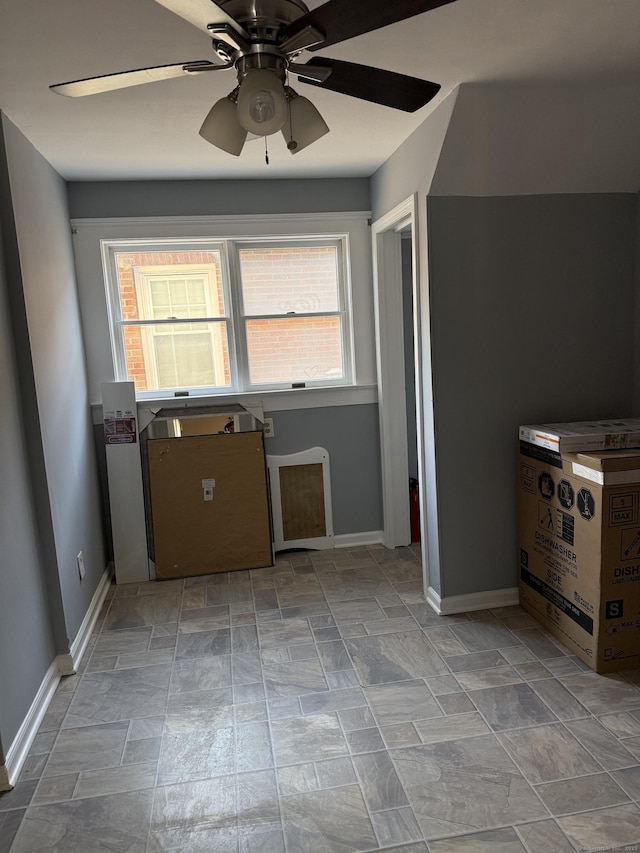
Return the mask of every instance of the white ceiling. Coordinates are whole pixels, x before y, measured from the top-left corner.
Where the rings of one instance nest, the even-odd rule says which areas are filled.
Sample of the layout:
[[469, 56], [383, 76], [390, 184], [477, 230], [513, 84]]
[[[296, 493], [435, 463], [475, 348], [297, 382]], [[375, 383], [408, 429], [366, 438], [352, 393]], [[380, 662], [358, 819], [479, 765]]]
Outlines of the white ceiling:
[[152, 0], [2, 0], [2, 25], [0, 29], [0, 108], [67, 180], [316, 177], [369, 176], [460, 82], [496, 82], [505, 84], [640, 81], [640, 0], [461, 0], [405, 21], [329, 48], [316, 54], [390, 69], [440, 83], [443, 89], [433, 103], [411, 115], [294, 82], [295, 88], [315, 102], [332, 132], [294, 157], [287, 152], [280, 134], [269, 139], [270, 166], [264, 164], [264, 145], [259, 139], [246, 145], [241, 157], [230, 156], [200, 139], [198, 130], [211, 105], [234, 87], [234, 72], [223, 71], [155, 83], [75, 100], [50, 93], [49, 84], [142, 67], [213, 58], [209, 37]]

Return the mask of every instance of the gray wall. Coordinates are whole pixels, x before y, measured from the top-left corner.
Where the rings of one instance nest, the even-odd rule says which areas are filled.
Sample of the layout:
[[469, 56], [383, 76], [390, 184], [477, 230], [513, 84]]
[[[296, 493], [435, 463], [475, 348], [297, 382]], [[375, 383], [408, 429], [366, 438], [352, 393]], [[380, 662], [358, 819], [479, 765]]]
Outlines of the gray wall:
[[[9, 178], [27, 318], [37, 404], [39, 413], [49, 503], [55, 542], [55, 553], [69, 641], [75, 638], [105, 567], [105, 556], [100, 509], [99, 485], [94, 447], [91, 414], [88, 402], [85, 359], [76, 284], [65, 182], [11, 123], [4, 120]], [[82, 550], [87, 574], [82, 582], [79, 577], [75, 556]]]
[[264, 413], [274, 419], [274, 437], [265, 440], [266, 452], [274, 455], [294, 453], [317, 446], [323, 447], [329, 452], [334, 530], [335, 535], [382, 530], [380, 451], [377, 405], [354, 405]]
[[[55, 647], [42, 561], [38, 548], [38, 532], [31, 492], [31, 481], [28, 460], [28, 449], [22, 417], [23, 412], [10, 317], [8, 290], [14, 283], [9, 280], [2, 249], [5, 233], [3, 229], [0, 233], [0, 478], [2, 482], [0, 493], [0, 541], [2, 548], [0, 567], [0, 719], [0, 737], [8, 750], [55, 655]], [[5, 762], [0, 742], [0, 764]]]
[[[56, 654], [68, 654], [106, 566], [92, 426], [87, 398], [83, 343], [80, 326], [65, 183], [5, 116], [0, 115], [0, 183], [4, 287], [9, 310], [0, 312], [8, 328], [2, 330], [4, 369], [1, 388], [3, 501], [0, 516], [3, 534], [0, 609], [1, 736], [6, 750], [10, 746]], [[86, 570], [84, 582], [79, 579], [75, 554], [84, 551]], [[5, 488], [5, 482], [15, 485], [14, 493]], [[7, 347], [11, 341], [14, 362]]]
[[633, 371], [634, 239], [636, 196], [629, 194], [611, 195], [564, 195], [497, 198], [429, 198], [433, 380], [434, 386], [441, 557], [441, 595], [447, 596], [516, 586], [516, 518], [514, 492], [518, 424], [530, 422], [557, 422], [631, 415]]
[[[634, 269], [640, 226], [637, 221], [640, 121], [628, 121], [629, 86], [604, 85], [515, 87], [466, 84], [446, 99], [371, 179], [372, 215], [378, 219], [411, 194], [417, 195], [424, 401], [425, 504], [429, 583], [442, 598], [516, 586], [514, 493], [516, 426], [525, 421], [577, 419], [629, 415], [633, 410], [633, 381], [639, 389], [640, 344], [634, 344], [635, 293], [640, 282]], [[640, 410], [640, 391], [636, 391], [636, 412]]]
[[69, 187], [70, 218], [137, 217], [164, 216], [248, 215], [333, 212], [370, 209], [369, 180], [364, 178], [259, 181], [245, 180], [209, 181], [150, 181], [70, 182]]
[[[252, 181], [175, 181], [69, 183], [70, 212], [73, 219], [166, 216], [304, 214], [362, 211], [369, 209], [369, 180], [355, 179]], [[317, 446], [324, 446], [330, 453], [332, 479], [334, 528], [336, 535], [382, 530], [382, 509], [379, 436], [377, 405], [357, 404], [272, 412], [276, 425], [275, 437], [267, 441], [267, 453], [287, 454]], [[96, 282], [80, 282], [80, 288], [96, 287]], [[367, 327], [374, 328], [372, 318], [366, 318]], [[269, 397], [264, 397], [264, 408], [269, 409]], [[370, 345], [373, 352], [373, 331]]]

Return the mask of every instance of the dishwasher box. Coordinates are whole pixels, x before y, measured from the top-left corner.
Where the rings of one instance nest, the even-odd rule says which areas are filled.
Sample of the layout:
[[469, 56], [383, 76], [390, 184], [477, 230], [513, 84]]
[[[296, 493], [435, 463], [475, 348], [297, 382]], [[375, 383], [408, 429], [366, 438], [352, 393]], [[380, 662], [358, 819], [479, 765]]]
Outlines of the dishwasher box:
[[520, 602], [522, 607], [575, 654], [595, 670], [602, 673], [640, 666], [640, 450], [613, 450], [594, 452], [557, 453], [535, 443], [521, 442], [518, 463], [518, 529]]
[[523, 425], [519, 427], [520, 440], [562, 453], [571, 452], [629, 448], [640, 448], [640, 418], [600, 421]]

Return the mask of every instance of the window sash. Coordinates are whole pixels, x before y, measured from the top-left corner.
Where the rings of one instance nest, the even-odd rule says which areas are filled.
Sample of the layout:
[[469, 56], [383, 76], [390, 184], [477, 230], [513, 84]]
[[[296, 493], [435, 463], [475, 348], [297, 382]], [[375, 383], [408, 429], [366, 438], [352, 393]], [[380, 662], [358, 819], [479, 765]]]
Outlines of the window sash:
[[[203, 324], [225, 324], [230, 380], [229, 385], [183, 386], [136, 391], [139, 398], [154, 398], [172, 390], [189, 390], [201, 393], [207, 390], [230, 393], [244, 391], [287, 389], [302, 382], [308, 387], [329, 387], [353, 384], [352, 326], [347, 253], [347, 235], [336, 236], [277, 238], [272, 239], [242, 238], [191, 241], [179, 239], [159, 243], [152, 240], [133, 244], [126, 241], [108, 242], [108, 260], [105, 269], [109, 299], [115, 374], [117, 379], [129, 379], [124, 337], [126, 327], [140, 326], [144, 337], [146, 327], [172, 326], [172, 333], [179, 334], [180, 325]], [[210, 316], [194, 318], [123, 319], [116, 259], [118, 253], [148, 253], [161, 251], [172, 252], [219, 251], [224, 312]], [[245, 314], [239, 253], [244, 249], [279, 249], [331, 248], [335, 253], [335, 289], [338, 308], [332, 311], [324, 310], [289, 313]], [[252, 382], [250, 378], [247, 324], [257, 320], [338, 318], [342, 375], [337, 378], [326, 376], [319, 378], [311, 371], [304, 379], [289, 381], [276, 376], [270, 381]], [[178, 265], [161, 269], [147, 266], [145, 274], [149, 279], [195, 277]]]

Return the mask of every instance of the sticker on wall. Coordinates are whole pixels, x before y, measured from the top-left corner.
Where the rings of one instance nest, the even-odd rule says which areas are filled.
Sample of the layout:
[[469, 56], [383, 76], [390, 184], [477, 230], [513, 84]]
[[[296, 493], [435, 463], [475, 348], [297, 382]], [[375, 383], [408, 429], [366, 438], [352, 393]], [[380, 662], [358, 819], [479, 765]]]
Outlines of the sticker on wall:
[[133, 410], [116, 410], [104, 412], [104, 425], [105, 445], [129, 444], [133, 444], [137, 442], [136, 418]]

